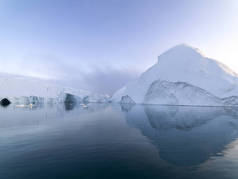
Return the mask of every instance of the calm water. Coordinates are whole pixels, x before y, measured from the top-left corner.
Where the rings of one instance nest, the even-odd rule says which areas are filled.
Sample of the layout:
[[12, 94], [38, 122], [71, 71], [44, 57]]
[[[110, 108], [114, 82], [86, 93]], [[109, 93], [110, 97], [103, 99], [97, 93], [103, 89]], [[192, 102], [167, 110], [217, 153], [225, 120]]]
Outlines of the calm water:
[[35, 109], [9, 107], [0, 109], [0, 179], [56, 179], [113, 178], [160, 178], [164, 179], [169, 178], [209, 178], [231, 178], [238, 179], [238, 108], [206, 107], [152, 106], [135, 105], [131, 106], [90, 104], [87, 108], [60, 105], [35, 108]]

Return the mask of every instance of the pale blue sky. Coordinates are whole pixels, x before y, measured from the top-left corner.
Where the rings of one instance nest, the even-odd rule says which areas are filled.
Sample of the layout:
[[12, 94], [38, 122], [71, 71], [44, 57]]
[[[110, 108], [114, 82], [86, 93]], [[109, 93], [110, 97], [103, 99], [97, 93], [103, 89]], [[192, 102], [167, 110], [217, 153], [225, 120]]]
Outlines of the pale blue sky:
[[100, 92], [112, 93], [115, 89], [133, 79], [141, 72], [156, 62], [157, 56], [166, 50], [180, 43], [185, 43], [201, 49], [208, 56], [223, 62], [238, 72], [238, 0], [232, 0], [0, 0], [0, 72], [5, 72], [61, 80], [68, 80], [67, 84]]

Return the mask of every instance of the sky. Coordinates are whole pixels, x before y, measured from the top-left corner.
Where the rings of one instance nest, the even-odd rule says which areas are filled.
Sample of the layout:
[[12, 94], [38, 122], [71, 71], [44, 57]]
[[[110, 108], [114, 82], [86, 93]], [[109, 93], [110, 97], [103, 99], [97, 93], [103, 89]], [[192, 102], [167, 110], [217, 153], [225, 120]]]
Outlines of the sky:
[[0, 0], [0, 72], [23, 75], [58, 81], [65, 85], [77, 88], [87, 89], [94, 92], [111, 94], [119, 88], [138, 77], [141, 73], [154, 64], [161, 53], [178, 44], [185, 43], [200, 49], [206, 56], [213, 58], [225, 64], [238, 73], [238, 0], [232, 0], [118, 0], [4, 0]]

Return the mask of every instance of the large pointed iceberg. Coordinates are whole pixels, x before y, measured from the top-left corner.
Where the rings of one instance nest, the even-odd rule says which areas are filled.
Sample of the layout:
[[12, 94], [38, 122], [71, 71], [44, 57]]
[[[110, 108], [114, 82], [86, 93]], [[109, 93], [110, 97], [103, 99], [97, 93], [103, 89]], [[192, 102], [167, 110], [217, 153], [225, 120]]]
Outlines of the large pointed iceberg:
[[[137, 80], [125, 86], [113, 95], [112, 100], [119, 102], [123, 96], [128, 95], [131, 99], [137, 103], [151, 104], [163, 104], [186, 105], [229, 105], [229, 101], [226, 97], [238, 96], [238, 75], [223, 64], [215, 60], [206, 57], [197, 49], [184, 44], [173, 47], [158, 57], [158, 62], [141, 75]], [[234, 106], [234, 99], [232, 104]]]

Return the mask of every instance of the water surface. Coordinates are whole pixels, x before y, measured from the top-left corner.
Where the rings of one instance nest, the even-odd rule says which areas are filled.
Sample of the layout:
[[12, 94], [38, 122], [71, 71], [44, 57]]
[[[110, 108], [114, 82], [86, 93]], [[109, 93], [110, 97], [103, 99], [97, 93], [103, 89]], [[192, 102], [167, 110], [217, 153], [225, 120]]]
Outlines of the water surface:
[[6, 108], [0, 108], [0, 179], [49, 179], [103, 178], [164, 178], [194, 178], [227, 178], [236, 179], [238, 175], [238, 108], [224, 107], [195, 107], [144, 105], [124, 105], [90, 104], [86, 107], [57, 105], [29, 108], [17, 108], [12, 105]]

